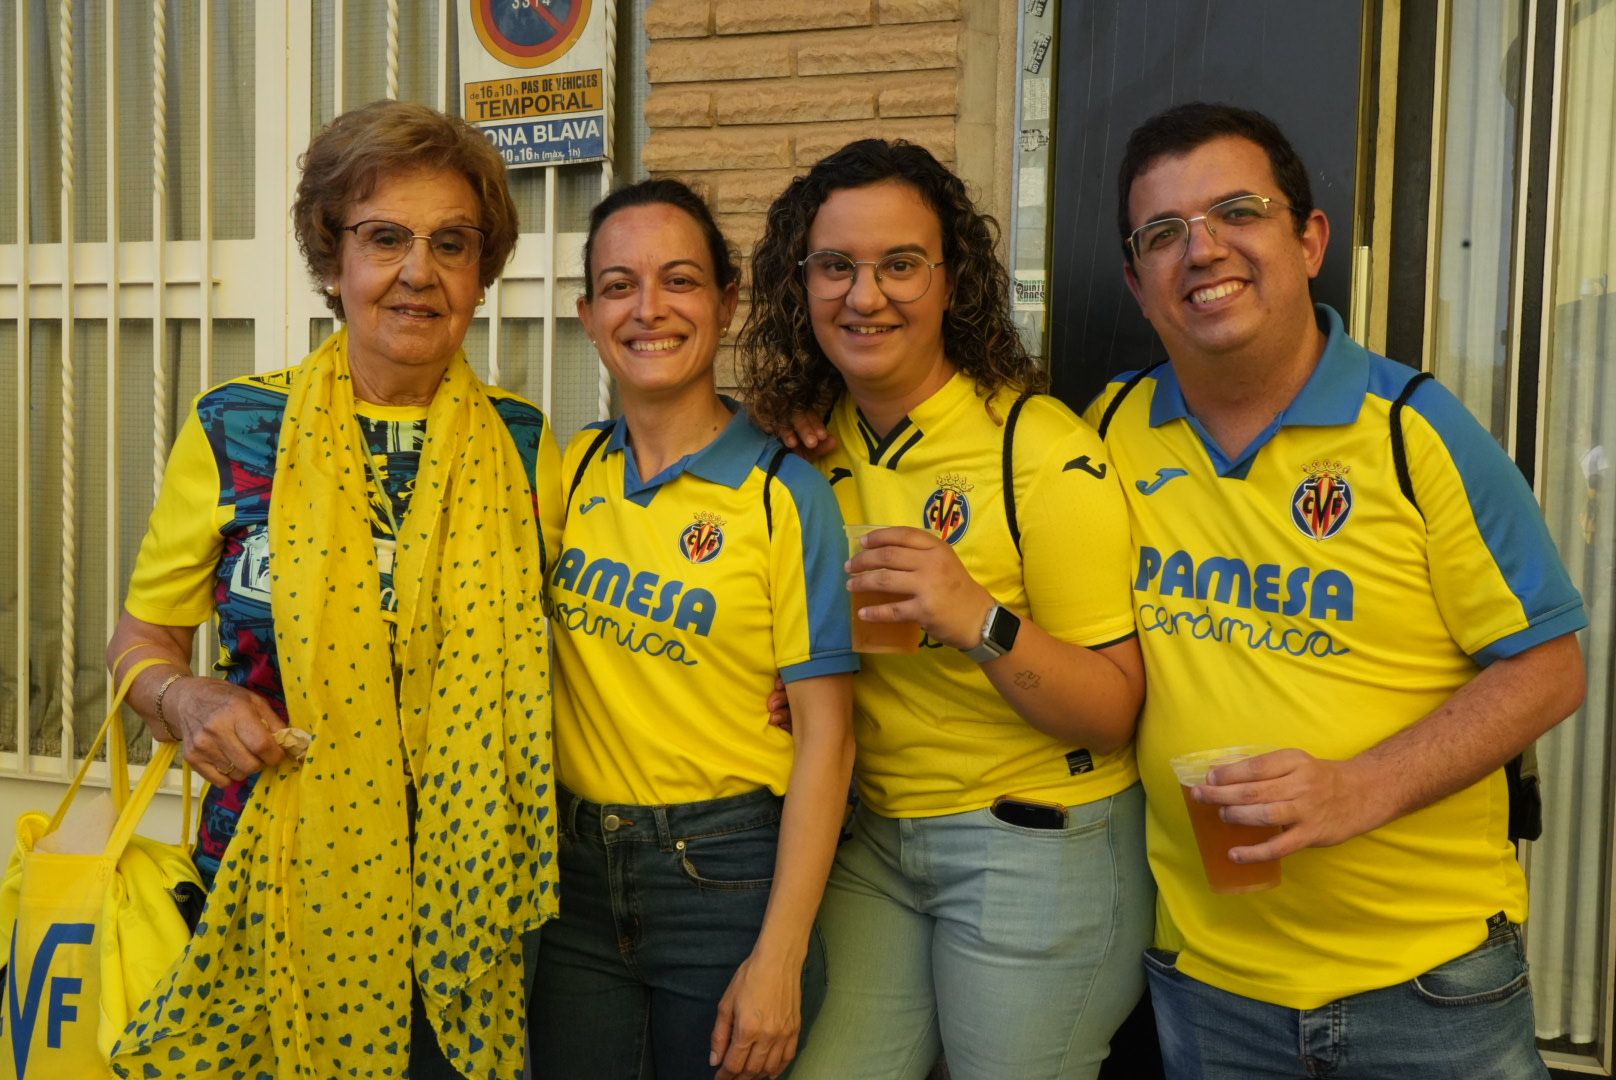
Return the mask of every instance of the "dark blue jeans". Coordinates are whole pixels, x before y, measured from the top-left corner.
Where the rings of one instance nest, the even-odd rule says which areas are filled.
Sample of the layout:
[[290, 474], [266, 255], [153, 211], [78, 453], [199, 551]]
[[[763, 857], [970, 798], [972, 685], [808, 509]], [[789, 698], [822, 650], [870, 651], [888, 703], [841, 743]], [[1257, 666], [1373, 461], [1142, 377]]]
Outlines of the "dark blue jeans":
[[1404, 983], [1343, 998], [1315, 1009], [1297, 1010], [1260, 1002], [1208, 986], [1177, 971], [1175, 954], [1152, 949], [1144, 956], [1166, 1071], [1171, 1080], [1258, 1080], [1319, 1077], [1342, 1080], [1547, 1080], [1548, 1073], [1535, 1047], [1533, 1012], [1523, 947], [1516, 927], [1502, 922], [1481, 946]]
[[[709, 1044], [719, 1002], [737, 968], [751, 952], [763, 920], [774, 870], [782, 800], [765, 790], [729, 798], [668, 806], [602, 805], [587, 801], [558, 788], [561, 917], [542, 928], [535, 985], [528, 1009], [531, 1080], [710, 1080], [716, 1070], [708, 1064]], [[825, 994], [824, 948], [815, 929], [803, 975], [803, 1037]]]

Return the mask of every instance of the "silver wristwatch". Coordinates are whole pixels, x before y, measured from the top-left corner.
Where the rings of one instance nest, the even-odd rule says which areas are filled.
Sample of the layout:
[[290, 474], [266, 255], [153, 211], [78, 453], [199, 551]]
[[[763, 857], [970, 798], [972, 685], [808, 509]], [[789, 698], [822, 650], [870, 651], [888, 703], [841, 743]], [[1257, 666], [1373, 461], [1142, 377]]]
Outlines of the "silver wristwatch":
[[1013, 611], [996, 603], [988, 612], [984, 620], [981, 632], [981, 643], [972, 648], [961, 650], [966, 657], [979, 664], [995, 659], [1011, 651], [1022, 621]]

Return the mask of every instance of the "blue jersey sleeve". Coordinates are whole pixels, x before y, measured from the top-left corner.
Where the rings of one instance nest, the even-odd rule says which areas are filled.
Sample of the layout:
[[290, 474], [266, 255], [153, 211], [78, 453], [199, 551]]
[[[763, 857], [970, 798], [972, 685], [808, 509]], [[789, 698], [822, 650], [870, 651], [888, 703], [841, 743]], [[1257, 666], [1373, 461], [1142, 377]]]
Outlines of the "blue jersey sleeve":
[[858, 671], [859, 663], [851, 643], [851, 615], [843, 568], [847, 549], [840, 510], [827, 482], [814, 467], [790, 453], [782, 461], [771, 491], [775, 615], [774, 626], [776, 657], [782, 679], [788, 682], [804, 678]]
[[1451, 392], [1432, 380], [1417, 387], [1401, 417], [1415, 499], [1426, 521], [1432, 585], [1441, 611], [1456, 641], [1480, 664], [1519, 654], [1539, 644], [1587, 626], [1581, 597], [1569, 579], [1531, 490], [1510, 458]]

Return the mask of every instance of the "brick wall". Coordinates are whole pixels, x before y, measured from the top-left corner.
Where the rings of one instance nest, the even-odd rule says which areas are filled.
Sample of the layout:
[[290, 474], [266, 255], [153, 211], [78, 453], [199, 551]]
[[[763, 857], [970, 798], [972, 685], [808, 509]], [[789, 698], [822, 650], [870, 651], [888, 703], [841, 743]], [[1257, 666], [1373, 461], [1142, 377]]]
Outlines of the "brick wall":
[[650, 94], [645, 109], [650, 133], [641, 162], [654, 175], [678, 175], [708, 196], [727, 235], [746, 255], [761, 234], [766, 208], [790, 179], [851, 139], [872, 136], [908, 139], [927, 147], [944, 162], [955, 166], [964, 56], [971, 14], [964, 6], [989, 0], [651, 0], [645, 19]]
[[747, 252], [761, 231], [764, 210], [789, 179], [846, 142], [862, 136], [905, 137], [926, 146], [946, 162], [954, 163], [962, 0], [653, 0], [647, 12], [649, 96], [645, 113], [651, 132], [641, 161], [652, 174], [674, 174], [704, 189], [730, 238]]

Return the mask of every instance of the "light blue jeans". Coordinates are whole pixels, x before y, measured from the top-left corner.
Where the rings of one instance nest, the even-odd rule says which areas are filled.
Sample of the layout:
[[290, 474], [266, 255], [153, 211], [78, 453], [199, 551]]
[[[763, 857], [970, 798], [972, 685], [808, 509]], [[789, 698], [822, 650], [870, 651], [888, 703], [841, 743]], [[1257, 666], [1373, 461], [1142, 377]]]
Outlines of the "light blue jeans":
[[1518, 927], [1502, 922], [1481, 946], [1404, 983], [1343, 998], [1315, 1009], [1297, 1010], [1261, 1002], [1211, 987], [1176, 970], [1176, 954], [1151, 949], [1145, 958], [1167, 1077], [1177, 1080], [1263, 1080], [1267, 1078], [1331, 1078], [1335, 1080], [1548, 1080], [1549, 1075], [1535, 1047], [1533, 1012], [1526, 964]]
[[944, 1048], [954, 1080], [1071, 1080], [1095, 1076], [1113, 1035], [1144, 989], [1139, 957], [1153, 929], [1154, 888], [1144, 853], [1142, 791], [1136, 785], [1115, 796], [1071, 809], [1065, 830], [1040, 830], [1005, 823], [983, 810], [931, 818], [885, 818], [859, 809], [851, 838], [840, 848], [819, 917], [827, 948], [828, 995], [811, 1038], [798, 1061], [793, 1080], [908, 1080], [925, 1077]]

